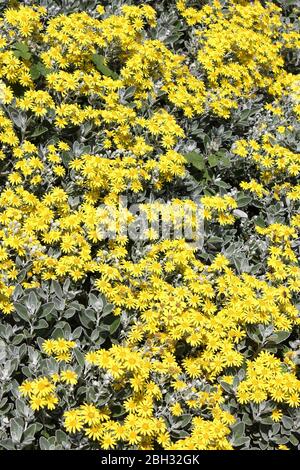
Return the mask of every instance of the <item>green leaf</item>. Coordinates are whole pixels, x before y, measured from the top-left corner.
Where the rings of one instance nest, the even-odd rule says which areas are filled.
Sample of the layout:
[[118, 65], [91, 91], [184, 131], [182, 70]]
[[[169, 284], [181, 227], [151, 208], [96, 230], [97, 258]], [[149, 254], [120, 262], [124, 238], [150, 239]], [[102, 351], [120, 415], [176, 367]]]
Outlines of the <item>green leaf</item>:
[[242, 194], [240, 194], [237, 198], [237, 203], [239, 208], [242, 207], [246, 206], [252, 201], [252, 197]]
[[27, 44], [25, 43], [20, 42], [15, 44], [14, 45], [14, 55], [18, 58], [20, 57], [25, 59], [26, 60], [30, 59], [31, 55]]
[[93, 308], [95, 310], [98, 312], [102, 311], [103, 307], [103, 301], [101, 297], [98, 297], [91, 293], [89, 295], [89, 303]]
[[42, 62], [38, 62], [37, 65], [38, 68], [41, 74], [41, 75], [45, 76], [52, 72], [52, 70], [51, 69], [46, 67]]
[[37, 80], [40, 76], [45, 76], [51, 72], [51, 69], [45, 67], [43, 63], [39, 61], [31, 66], [30, 71], [31, 76], [33, 80]]
[[81, 326], [77, 327], [73, 332], [72, 335], [72, 339], [78, 339], [81, 335], [83, 331], [82, 327]]
[[298, 6], [299, 2], [299, 0], [286, 0], [282, 3], [288, 6], [294, 6], [292, 5]]
[[80, 321], [85, 328], [89, 329], [93, 327], [94, 320], [91, 320], [90, 316], [88, 315], [87, 315], [86, 311], [84, 311], [79, 313], [79, 317]]
[[112, 304], [106, 304], [104, 308], [103, 309], [102, 317], [104, 317], [110, 314], [114, 309], [114, 305]]
[[280, 430], [280, 423], [276, 423], [272, 425], [272, 433], [274, 434], [278, 434], [278, 433]]
[[242, 421], [247, 425], [252, 425], [252, 420], [248, 414], [246, 413], [244, 413], [242, 417]]
[[273, 440], [278, 444], [287, 444], [289, 442], [289, 438], [286, 436], [277, 436], [273, 437]]
[[98, 68], [104, 65], [104, 61], [105, 59], [103, 55], [98, 54], [95, 54], [92, 56], [92, 60], [93, 62], [96, 66]]
[[49, 325], [47, 321], [44, 319], [39, 319], [38, 323], [35, 326], [35, 330], [43, 329], [47, 329]]
[[29, 308], [32, 312], [35, 312], [38, 306], [38, 302], [39, 303], [36, 295], [35, 292], [31, 291], [28, 299], [27, 304]]
[[75, 308], [71, 307], [72, 308], [68, 308], [64, 313], [64, 318], [72, 318], [74, 315], [76, 311]]
[[297, 446], [299, 442], [299, 441], [295, 435], [291, 434], [289, 438], [290, 443], [294, 446]]
[[101, 331], [99, 327], [95, 329], [94, 329], [90, 337], [91, 341], [93, 342], [97, 341], [97, 340], [99, 337]]
[[53, 311], [55, 306], [53, 302], [49, 302], [42, 305], [42, 316], [45, 316], [49, 314]]
[[247, 119], [250, 115], [251, 113], [251, 109], [246, 109], [242, 111], [239, 116], [240, 120], [243, 121]]
[[80, 350], [76, 348], [75, 350], [74, 348], [74, 354], [78, 363], [81, 368], [84, 368], [85, 364], [85, 359], [84, 355]]
[[70, 278], [66, 278], [66, 280], [64, 282], [63, 286], [63, 290], [66, 294], [68, 292], [71, 282]]
[[29, 50], [28, 45], [25, 43], [19, 42], [14, 44], [14, 48], [22, 52], [28, 52]]
[[231, 164], [231, 159], [229, 155], [227, 155], [223, 156], [220, 160], [220, 165], [225, 168], [230, 168], [232, 163]]
[[57, 430], [55, 433], [55, 437], [58, 444], [62, 444], [66, 442], [68, 442], [68, 437], [66, 433], [65, 433], [61, 430]]
[[127, 100], [132, 97], [133, 97], [136, 91], [136, 87], [134, 86], [129, 86], [125, 91], [124, 95], [123, 96], [124, 99]]
[[12, 439], [13, 442], [15, 443], [19, 443], [21, 440], [23, 432], [23, 428], [22, 421], [23, 420], [19, 419], [12, 418], [10, 422], [10, 432]]
[[195, 151], [192, 151], [184, 155], [185, 158], [187, 162], [191, 164], [196, 168], [199, 170], [203, 170], [205, 167], [205, 163], [204, 156], [201, 154]]
[[92, 60], [95, 65], [97, 68], [103, 75], [116, 79], [118, 78], [118, 75], [105, 65], [105, 57], [99, 54], [95, 54], [92, 56]]
[[263, 424], [272, 425], [274, 422], [271, 417], [263, 417], [265, 418], [261, 418], [260, 421]]
[[39, 441], [40, 449], [43, 450], [49, 450], [50, 444], [46, 438], [42, 436], [43, 437], [40, 437]]
[[274, 342], [274, 343], [278, 344], [286, 340], [291, 334], [291, 332], [285, 331], [278, 331], [271, 335], [268, 339], [268, 341]]
[[121, 405], [120, 406], [119, 404], [112, 407], [112, 416], [115, 418], [123, 416], [126, 412], [125, 408]]
[[28, 322], [30, 321], [28, 312], [26, 307], [20, 303], [16, 302], [15, 301], [14, 306], [16, 311], [19, 317], [23, 319], [23, 320]]
[[192, 416], [188, 414], [183, 414], [180, 418], [178, 422], [176, 423], [176, 427], [180, 427], [183, 428], [188, 425], [191, 421], [192, 420]]
[[62, 162], [66, 168], [67, 168], [70, 162], [72, 157], [70, 153], [66, 151], [63, 151], [61, 154]]
[[43, 429], [43, 425], [41, 423], [37, 422], [34, 423], [36, 427], [36, 432], [38, 432], [42, 430]]
[[282, 421], [283, 426], [288, 430], [292, 429], [292, 428], [294, 424], [293, 419], [287, 416], [283, 416], [281, 421]]
[[45, 340], [43, 339], [45, 338], [38, 337], [37, 339], [37, 343], [41, 351], [43, 351], [43, 348], [42, 347]]
[[37, 427], [35, 423], [34, 423], [30, 425], [29, 425], [27, 429], [25, 430], [24, 434], [24, 438], [25, 442], [27, 440], [32, 441], [37, 430]]
[[265, 222], [263, 218], [259, 216], [258, 215], [255, 219], [255, 224], [260, 227], [265, 228], [266, 226]]
[[234, 437], [235, 441], [237, 439], [239, 439], [244, 436], [245, 430], [245, 425], [242, 421], [239, 422], [233, 426], [232, 425], [232, 430]]
[[114, 334], [117, 330], [119, 327], [121, 319], [120, 318], [116, 318], [110, 326], [110, 334]]
[[25, 278], [27, 273], [27, 270], [26, 269], [22, 269], [19, 273], [17, 277], [18, 281], [18, 282], [22, 282]]
[[49, 129], [43, 126], [37, 126], [31, 135], [31, 137], [36, 137], [41, 135], [47, 132], [48, 130]]
[[31, 56], [31, 53], [29, 52], [22, 52], [18, 50], [14, 50], [13, 53], [17, 58], [21, 58], [20, 57], [26, 60], [29, 60]]
[[21, 285], [19, 284], [18, 283], [15, 287], [13, 294], [13, 299], [16, 300], [23, 295], [24, 291]]
[[4, 449], [9, 450], [15, 450], [15, 448], [14, 444], [11, 439], [4, 439], [2, 440], [1, 441], [1, 445]]
[[90, 308], [87, 309], [83, 312], [82, 312], [90, 321], [94, 323], [96, 320], [96, 314], [94, 310]]
[[207, 241], [209, 241], [207, 242], [213, 245], [217, 243], [221, 243], [223, 242], [223, 238], [216, 236], [210, 236]]
[[174, 429], [176, 433], [177, 433], [180, 427], [181, 431], [182, 429], [183, 428], [189, 424], [192, 418], [192, 416], [188, 414], [185, 414], [177, 418], [175, 418], [175, 421], [172, 426], [174, 432]]
[[220, 384], [223, 389], [228, 393], [232, 393], [232, 387], [227, 383], [223, 381], [221, 381]]
[[221, 180], [217, 180], [219, 181], [215, 181], [215, 185], [221, 188], [225, 189], [229, 189], [231, 186], [227, 183]]
[[51, 286], [51, 290], [55, 292], [56, 296], [60, 299], [64, 298], [63, 297], [63, 293], [62, 289], [60, 285], [57, 280], [52, 280]]
[[20, 333], [21, 334], [18, 334], [13, 337], [12, 344], [17, 345], [21, 343], [24, 339], [24, 335]]
[[210, 167], [216, 167], [218, 164], [220, 160], [220, 159], [217, 154], [212, 154], [208, 156], [208, 162]]
[[244, 446], [246, 443], [248, 447], [250, 440], [250, 438], [248, 437], [241, 437], [234, 440], [234, 446], [238, 447], [243, 446]]
[[64, 338], [64, 334], [63, 330], [59, 327], [55, 329], [52, 335], [53, 339]]
[[31, 66], [30, 71], [31, 76], [32, 80], [37, 80], [41, 75], [41, 73], [38, 66], [36, 65], [38, 64], [35, 64]]
[[248, 217], [247, 213], [239, 209], [235, 209], [234, 211], [233, 209], [233, 215], [237, 216], [235, 217], [244, 218], [248, 218]]

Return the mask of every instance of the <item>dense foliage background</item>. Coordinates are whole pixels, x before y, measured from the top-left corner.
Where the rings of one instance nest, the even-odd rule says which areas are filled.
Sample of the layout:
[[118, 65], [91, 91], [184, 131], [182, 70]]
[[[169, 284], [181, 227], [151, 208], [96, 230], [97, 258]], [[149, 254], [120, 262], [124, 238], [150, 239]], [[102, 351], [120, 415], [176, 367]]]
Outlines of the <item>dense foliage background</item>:
[[[299, 1], [200, 0], [196, 1], [98, 1], [44, 0], [39, 2], [0, 1], [0, 364], [0, 448], [5, 449], [271, 449], [299, 449], [300, 427], [299, 251], [300, 91], [300, 42]], [[203, 245], [194, 249], [183, 239], [162, 240], [151, 229], [144, 239], [123, 233], [120, 220], [113, 228], [108, 207], [139, 231], [140, 218], [120, 205], [120, 195], [130, 204], [141, 204], [151, 221], [151, 210], [161, 203], [194, 213], [200, 202], [203, 208]], [[115, 237], [101, 237], [99, 226], [115, 233]], [[162, 211], [161, 219], [172, 217]]]

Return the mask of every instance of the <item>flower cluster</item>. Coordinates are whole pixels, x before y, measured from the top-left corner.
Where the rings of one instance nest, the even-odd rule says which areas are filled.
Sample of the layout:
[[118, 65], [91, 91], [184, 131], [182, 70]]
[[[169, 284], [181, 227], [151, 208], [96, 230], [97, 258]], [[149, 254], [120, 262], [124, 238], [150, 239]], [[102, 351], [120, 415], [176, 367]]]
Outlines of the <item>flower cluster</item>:
[[54, 410], [59, 401], [57, 394], [56, 386], [60, 382], [66, 385], [76, 385], [78, 376], [74, 370], [67, 369], [58, 374], [52, 374], [51, 378], [45, 377], [40, 377], [32, 381], [28, 380], [24, 381], [20, 387], [21, 396], [28, 397], [31, 408], [35, 411], [44, 408], [51, 410]]
[[[246, 379], [239, 384], [237, 394], [239, 403], [248, 403], [252, 401], [255, 403], [260, 403], [267, 399], [268, 395], [275, 402], [283, 404], [285, 403], [292, 407], [298, 407], [300, 403], [300, 383], [295, 374], [289, 371], [287, 366], [285, 368], [281, 361], [268, 352], [261, 352], [256, 360], [252, 362], [248, 365]], [[279, 416], [273, 413], [272, 418], [279, 421]]]
[[0, 372], [0, 412], [9, 418], [0, 425], [0, 448], [188, 450], [271, 449], [299, 448], [300, 379], [299, 306], [300, 275], [299, 258], [300, 203], [299, 104], [300, 96], [298, 7], [290, 2], [232, 0], [174, 1], [145, 1], [80, 2], [36, 2], [30, 0], [23, 5], [0, 6], [0, 355], [5, 367]]
[[43, 350], [47, 355], [52, 356], [58, 361], [62, 361], [69, 362], [71, 359], [71, 350], [76, 346], [76, 342], [67, 340], [63, 338], [56, 339], [49, 339], [43, 342], [42, 346]]

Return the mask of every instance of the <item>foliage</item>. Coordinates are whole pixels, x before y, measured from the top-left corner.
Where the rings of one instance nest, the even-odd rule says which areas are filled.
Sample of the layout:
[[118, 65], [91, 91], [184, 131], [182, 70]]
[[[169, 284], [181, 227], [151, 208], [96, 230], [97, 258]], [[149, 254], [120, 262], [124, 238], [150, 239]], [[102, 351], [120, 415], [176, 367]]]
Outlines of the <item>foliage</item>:
[[[299, 253], [300, 148], [299, 1], [220, 0], [190, 1], [128, 1], [29, 0], [0, 2], [0, 382], [0, 448], [7, 449], [258, 449], [299, 449], [300, 428]], [[154, 210], [161, 210], [160, 204], [189, 212], [191, 225], [199, 203], [203, 209], [203, 245], [195, 247], [184, 238], [164, 239], [149, 227], [144, 238], [123, 231], [125, 222], [132, 233], [139, 233], [142, 221], [138, 214], [120, 205], [120, 196], [131, 205], [140, 204], [150, 225]], [[169, 212], [160, 212], [161, 220], [170, 220]], [[112, 224], [111, 209], [117, 216], [117, 223]]]

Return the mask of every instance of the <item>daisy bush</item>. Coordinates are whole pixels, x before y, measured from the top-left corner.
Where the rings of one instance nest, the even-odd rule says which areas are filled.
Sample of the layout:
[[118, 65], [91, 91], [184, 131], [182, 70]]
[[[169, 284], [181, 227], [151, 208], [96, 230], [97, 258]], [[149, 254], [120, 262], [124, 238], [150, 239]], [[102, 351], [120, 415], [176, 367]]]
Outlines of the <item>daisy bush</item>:
[[299, 449], [300, 427], [299, 247], [300, 207], [300, 8], [299, 1], [227, 0], [118, 0], [108, 1], [0, 1], [0, 449], [234, 450], [239, 449]]

